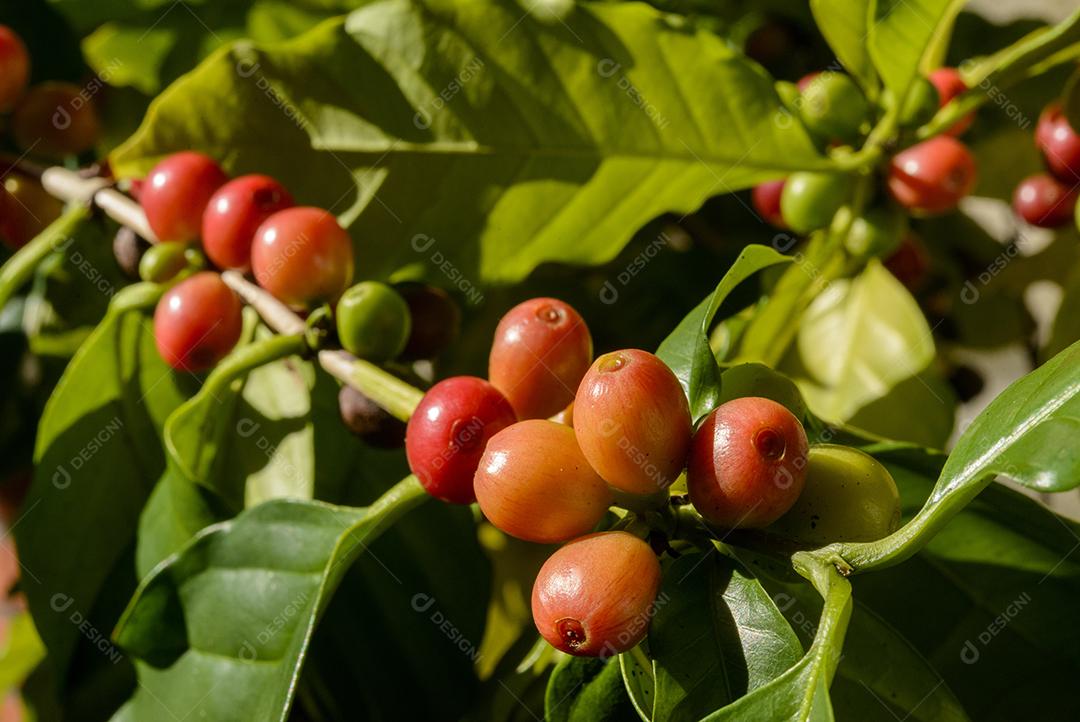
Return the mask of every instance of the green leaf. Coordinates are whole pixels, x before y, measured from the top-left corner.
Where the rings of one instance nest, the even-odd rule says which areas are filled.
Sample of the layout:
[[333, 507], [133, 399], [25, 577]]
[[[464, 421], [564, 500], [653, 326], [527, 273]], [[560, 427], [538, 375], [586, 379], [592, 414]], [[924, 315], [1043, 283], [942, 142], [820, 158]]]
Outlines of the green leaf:
[[[35, 477], [25, 505], [28, 512], [16, 530], [21, 560], [29, 573], [25, 589], [30, 609], [58, 679], [64, 681], [77, 646], [90, 646], [71, 617], [91, 618], [104, 594], [126, 594], [136, 586], [130, 560], [138, 514], [165, 465], [159, 439], [166, 416], [184, 401], [194, 387], [193, 379], [174, 373], [159, 357], [153, 339], [151, 322], [144, 311], [155, 302], [161, 290], [141, 284], [124, 290], [115, 297], [109, 315], [75, 355], [50, 399], [40, 424], [35, 455]], [[115, 617], [103, 620], [107, 631]]]
[[802, 648], [794, 632], [758, 581], [736, 566], [729, 558], [711, 552], [705, 555], [683, 555], [667, 569], [648, 636], [649, 654], [653, 660], [654, 684], [653, 720], [696, 720], [770, 683], [798, 662], [802, 656]]
[[[897, 632], [888, 622], [856, 599], [841, 658], [830, 693], [838, 719], [856, 719], [862, 721], [900, 719], [959, 722], [968, 719], [962, 707], [942, 678], [912, 644]], [[768, 584], [772, 597], [801, 637], [813, 637], [823, 602], [807, 584], [791, 585]]]
[[820, 30], [841, 63], [863, 88], [874, 88], [877, 83], [877, 77], [867, 46], [871, 8], [873, 4], [867, 0], [811, 0], [810, 5], [815, 20]]
[[695, 420], [706, 414], [718, 405], [721, 393], [720, 370], [709, 344], [708, 334], [713, 320], [721, 306], [734, 289], [755, 274], [768, 267], [790, 262], [791, 259], [766, 246], [752, 245], [745, 248], [725, 274], [712, 294], [691, 311], [659, 346], [657, 354], [675, 373], [687, 394], [692, 414]]
[[741, 397], [754, 396], [767, 398], [783, 405], [799, 419], [804, 420], [807, 416], [807, 407], [796, 384], [787, 377], [762, 364], [754, 363], [746, 363], [733, 366], [725, 370], [721, 377], [721, 393], [718, 403], [723, 403]]
[[960, 437], [946, 462], [927, 502], [914, 518], [890, 536], [875, 542], [833, 545], [822, 550], [822, 556], [835, 563], [861, 569], [894, 564], [912, 555], [998, 475], [1007, 477], [1022, 485], [1041, 491], [1062, 491], [1080, 486], [1080, 451], [1074, 442], [1080, 429], [1080, 342], [1077, 342], [1036, 370], [1012, 383], [979, 414]]
[[[215, 368], [199, 392], [170, 416], [165, 428], [165, 445], [172, 464], [189, 482], [201, 484], [222, 497], [226, 505], [238, 511], [243, 508], [247, 490], [246, 475], [226, 475], [227, 463], [238, 440], [249, 439], [259, 431], [261, 425], [255, 420], [237, 413], [243, 383], [251, 372], [273, 361], [301, 353], [307, 348], [302, 335], [288, 336], [271, 335], [237, 349]], [[266, 448], [262, 450], [263, 462], [278, 450], [271, 446], [264, 433], [259, 439]], [[287, 472], [275, 475], [289, 481]]]
[[[1071, 691], [1071, 682], [1080, 671], [1080, 642], [1076, 626], [1060, 622], [1071, 617], [1080, 588], [1080, 525], [1057, 516], [1036, 501], [994, 482], [957, 515], [917, 554], [904, 564], [860, 577], [856, 583], [860, 603], [869, 607], [903, 635], [939, 672], [973, 719], [1075, 719], [1080, 712], [1080, 701]], [[919, 461], [910, 452], [873, 451], [896, 478], [906, 519], [919, 511], [933, 487], [942, 458]]]
[[954, 21], [965, 3], [961, 0], [877, 0], [873, 7], [873, 15], [870, 19], [867, 42], [870, 55], [885, 85], [898, 98], [905, 97], [909, 87], [924, 65], [941, 59]]
[[[260, 42], [273, 42], [297, 36], [326, 19], [362, 5], [362, 0], [336, 2], [263, 0], [232, 1], [228, 2], [186, 2], [178, 13], [166, 3], [153, 3], [153, 7], [132, 14], [128, 7], [108, 9], [105, 3], [91, 11], [96, 28], [84, 39], [83, 48], [89, 65], [111, 85], [118, 87], [131, 86], [151, 97], [223, 44], [241, 38], [248, 38]], [[79, 18], [83, 25], [91, 18]], [[61, 6], [70, 4], [61, 0]]]
[[204, 529], [183, 551], [163, 562], [140, 586], [117, 628], [116, 640], [136, 658], [140, 684], [125, 713], [138, 720], [170, 720], [191, 715], [220, 720], [285, 720], [316, 622], [348, 568], [384, 530], [427, 498], [416, 477], [408, 477], [368, 508], [337, 507], [317, 502], [275, 500], [246, 511], [233, 520]]
[[[787, 122], [770, 78], [712, 34], [672, 26], [660, 12], [639, 3], [576, 4], [559, 24], [550, 24], [507, 0], [415, 2], [385, 0], [353, 12], [345, 23], [328, 22], [292, 42], [261, 48], [242, 42], [217, 53], [157, 98], [138, 133], [110, 159], [123, 176], [141, 173], [160, 156], [181, 148], [200, 148], [222, 159], [233, 173], [256, 170], [279, 176], [302, 202], [329, 206], [352, 228], [365, 275], [383, 276], [404, 267], [431, 274], [434, 266], [451, 269], [451, 281], [465, 292], [486, 281], [517, 281], [545, 260], [594, 265], [612, 258], [642, 224], [666, 211], [692, 211], [711, 195], [729, 192], [796, 168], [831, 168], [798, 124]], [[434, 191], [415, 193], [419, 182]]]
[[833, 281], [810, 306], [798, 330], [797, 347], [806, 378], [800, 379], [800, 388], [811, 410], [828, 421], [838, 424], [847, 421], [862, 407], [883, 396], [892, 388], [923, 371], [934, 360], [935, 348], [931, 331], [917, 302], [898, 280], [875, 259], [855, 279]]
[[834, 717], [828, 689], [840, 659], [841, 648], [852, 610], [851, 584], [828, 565], [809, 570], [815, 586], [825, 601], [823, 610], [812, 645], [800, 661], [774, 680], [704, 718], [709, 722], [723, 722], [752, 719], [766, 719], [778, 722], [783, 720], [805, 722], [831, 721]]
[[577, 722], [606, 721], [615, 722], [634, 718], [634, 714], [623, 681], [619, 663], [613, 658], [607, 659], [566, 656], [556, 665], [549, 679], [545, 697], [545, 722]]

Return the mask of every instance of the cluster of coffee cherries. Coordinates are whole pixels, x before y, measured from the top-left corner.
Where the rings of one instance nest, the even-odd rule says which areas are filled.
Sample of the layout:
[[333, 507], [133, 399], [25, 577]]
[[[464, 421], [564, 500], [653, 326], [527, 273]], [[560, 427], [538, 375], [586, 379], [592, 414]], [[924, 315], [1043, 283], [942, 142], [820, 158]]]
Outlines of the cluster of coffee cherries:
[[[212, 368], [234, 348], [242, 332], [242, 302], [235, 292], [223, 281], [218, 271], [250, 272], [257, 284], [300, 314], [330, 304], [338, 343], [357, 357], [376, 363], [429, 359], [453, 340], [461, 320], [456, 304], [443, 289], [417, 282], [402, 282], [393, 286], [372, 280], [353, 284], [354, 252], [351, 237], [331, 213], [321, 208], [295, 205], [289, 192], [277, 179], [256, 173], [230, 179], [214, 159], [198, 152], [186, 151], [173, 154], [159, 162], [146, 178], [132, 187], [159, 242], [145, 251], [138, 263], [139, 275], [148, 282], [173, 283], [158, 303], [154, 320], [155, 340], [162, 359], [178, 370], [197, 372]], [[390, 419], [357, 391], [342, 390], [341, 407], [348, 426], [379, 445], [390, 445], [390, 437], [403, 437], [403, 429], [388, 436], [383, 432]]]
[[1034, 136], [1035, 144], [1042, 156], [1047, 172], [1032, 175], [1022, 180], [1015, 189], [1012, 200], [1015, 213], [1028, 223], [1042, 228], [1056, 228], [1067, 224], [1075, 218], [1080, 222], [1080, 155], [1080, 135], [1070, 124], [1063, 111], [1061, 103], [1055, 102], [1047, 106], [1040, 115]]
[[[801, 421], [784, 406], [768, 398], [742, 397], [721, 404], [694, 427], [686, 395], [676, 376], [660, 358], [644, 350], [626, 349], [594, 357], [591, 336], [583, 318], [570, 305], [553, 298], [533, 298], [511, 309], [499, 322], [489, 356], [488, 380], [463, 375], [438, 382], [426, 394], [408, 423], [405, 449], [411, 469], [431, 495], [454, 504], [477, 503], [488, 521], [506, 534], [534, 543], [566, 543], [542, 566], [533, 588], [532, 613], [540, 634], [557, 649], [576, 655], [606, 655], [626, 651], [642, 640], [661, 579], [661, 565], [652, 545], [627, 529], [605, 527], [604, 520], [613, 505], [632, 508], [640, 501], [665, 506], [676, 501], [668, 491], [685, 472], [688, 500], [707, 524], [724, 529], [763, 529], [808, 543], [880, 537], [894, 529], [900, 515], [895, 484], [882, 466], [858, 450], [827, 446], [810, 448]], [[828, 497], [847, 487], [848, 501], [834, 504]], [[842, 506], [854, 520], [836, 518]]]
[[[957, 139], [973, 122], [972, 114], [958, 120], [946, 133], [906, 148], [892, 156], [885, 172], [884, 186], [860, 217], [854, 220], [846, 241], [847, 250], [856, 257], [887, 256], [898, 248], [907, 233], [907, 215], [935, 215], [952, 209], [973, 190], [977, 178], [975, 160], [966, 145]], [[796, 84], [781, 82], [776, 87], [789, 110], [821, 145], [836, 148], [855, 143], [870, 130], [874, 109], [850, 76], [830, 70], [805, 76]], [[770, 224], [803, 235], [827, 227], [836, 213], [852, 196], [855, 181], [849, 173], [795, 172], [786, 178], [757, 185], [751, 195], [756, 212]], [[917, 79], [897, 114], [900, 129], [915, 129], [930, 120], [936, 112], [968, 88], [955, 68], [944, 67]], [[885, 91], [882, 101], [887, 109], [896, 102]]]
[[[81, 154], [93, 148], [101, 135], [101, 126], [91, 98], [92, 93], [71, 83], [50, 81], [30, 85], [31, 63], [26, 45], [17, 33], [6, 25], [0, 25], [0, 114], [7, 116], [5, 126], [15, 144], [29, 155], [54, 160]], [[13, 250], [24, 245], [60, 214], [62, 206], [43, 189], [37, 181], [12, 169], [5, 169], [0, 197], [0, 239]]]

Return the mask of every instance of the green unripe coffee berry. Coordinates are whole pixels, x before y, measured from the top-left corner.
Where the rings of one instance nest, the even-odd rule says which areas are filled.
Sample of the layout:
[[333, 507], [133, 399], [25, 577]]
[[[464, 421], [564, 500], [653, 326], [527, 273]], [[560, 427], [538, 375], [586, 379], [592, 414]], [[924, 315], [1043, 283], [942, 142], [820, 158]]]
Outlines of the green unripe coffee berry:
[[880, 539], [895, 531], [899, 524], [901, 510], [898, 489], [889, 471], [874, 458], [857, 449], [838, 445], [823, 444], [810, 448], [807, 461], [807, 472], [802, 493], [790, 510], [769, 527], [769, 531], [811, 546], [820, 546], [836, 542], [865, 542]]
[[850, 254], [856, 258], [887, 257], [898, 248], [908, 227], [907, 216], [894, 206], [879, 206], [868, 209], [861, 217], [854, 219], [845, 241], [845, 246]]
[[807, 84], [801, 95], [800, 112], [804, 125], [813, 133], [826, 139], [848, 141], [857, 139], [870, 116], [870, 105], [856, 83], [849, 76], [837, 72], [827, 71], [819, 74]]
[[336, 307], [336, 320], [339, 339], [344, 348], [358, 357], [373, 361], [384, 361], [396, 358], [403, 350], [410, 336], [411, 322], [408, 304], [394, 289], [384, 283], [369, 281], [354, 285], [344, 292]]
[[205, 266], [205, 259], [200, 251], [184, 243], [166, 242], [153, 245], [142, 255], [138, 268], [140, 278], [144, 281], [155, 283], [163, 283], [172, 279], [182, 272], [188, 269], [198, 269]]
[[783, 219], [794, 232], [804, 234], [828, 226], [836, 212], [848, 201], [852, 191], [852, 182], [850, 176], [841, 174], [810, 172], [796, 172], [789, 176], [782, 191], [780, 206]]

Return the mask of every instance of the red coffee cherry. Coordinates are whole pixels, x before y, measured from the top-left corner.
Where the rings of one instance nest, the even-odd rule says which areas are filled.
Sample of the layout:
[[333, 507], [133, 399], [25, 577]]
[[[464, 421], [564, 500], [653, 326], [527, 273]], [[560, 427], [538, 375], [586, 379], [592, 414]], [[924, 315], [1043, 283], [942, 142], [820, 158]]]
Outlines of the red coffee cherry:
[[29, 76], [30, 61], [28, 52], [19, 35], [6, 25], [0, 25], [0, 112], [9, 112], [25, 90]]
[[256, 230], [268, 218], [276, 212], [292, 206], [293, 199], [286, 189], [276, 180], [268, 176], [255, 174], [242, 176], [228, 182], [219, 188], [210, 199], [202, 217], [202, 241], [207, 256], [218, 268], [242, 270], [249, 269], [252, 243]]
[[503, 316], [496, 330], [489, 358], [489, 380], [508, 398], [520, 419], [549, 417], [566, 407], [573, 399], [576, 391], [592, 360], [592, 340], [584, 320], [571, 306], [555, 298], [535, 298], [517, 305]]
[[[939, 108], [943, 107], [959, 95], [967, 91], [968, 87], [962, 78], [960, 73], [956, 68], [948, 67], [941, 67], [931, 72], [928, 77], [939, 94]], [[976, 113], [972, 112], [962, 118], [946, 131], [949, 135], [959, 136], [969, 129], [975, 118]]]
[[154, 318], [154, 332], [157, 349], [164, 360], [176, 370], [196, 372], [211, 368], [229, 353], [239, 340], [242, 329], [242, 304], [240, 299], [224, 282], [218, 274], [211, 272], [200, 272], [179, 283], [164, 294], [156, 307]]
[[582, 380], [574, 403], [573, 423], [581, 449], [593, 467], [612, 487], [629, 493], [650, 494], [666, 488], [676, 479], [684, 467], [691, 436], [691, 418], [687, 400], [676, 376], [657, 356], [641, 350], [631, 349], [609, 353], [599, 357]]
[[801, 423], [788, 409], [775, 401], [758, 397], [743, 397], [723, 404], [708, 415], [694, 436], [689, 459], [687, 479], [691, 503], [707, 521], [724, 528], [760, 528], [769, 525], [790, 509], [801, 493], [805, 479], [808, 442]]
[[474, 479], [475, 494], [483, 513], [494, 526], [517, 538], [538, 543], [552, 543], [566, 541], [591, 531], [602, 518], [613, 501], [611, 491], [589, 464], [579, 448], [573, 428], [545, 419], [532, 419], [516, 423], [495, 434], [488, 442]]
[[1047, 106], [1040, 115], [1035, 134], [1036, 145], [1042, 152], [1046, 166], [1050, 172], [1063, 182], [1075, 185], [1080, 182], [1080, 135], [1072, 128], [1064, 114], [1060, 103], [1055, 102]]
[[556, 551], [542, 567], [534, 584], [531, 603], [534, 622], [541, 635], [553, 646], [561, 651], [578, 656], [608, 657], [631, 649], [641, 641], [647, 632], [661, 580], [661, 566], [647, 543], [629, 533], [617, 531], [589, 535], [573, 541]]
[[190, 151], [183, 151], [168, 156], [154, 167], [140, 188], [140, 201], [150, 226], [160, 241], [167, 242], [188, 242], [197, 239], [201, 229], [203, 213], [216, 190], [228, 180], [227, 175], [213, 159], [201, 153]]
[[938, 136], [901, 151], [892, 160], [889, 171], [888, 188], [895, 200], [909, 210], [929, 214], [942, 213], [955, 207], [959, 200], [971, 192], [976, 183], [976, 168], [973, 156], [964, 144], [949, 136]]
[[884, 265], [908, 290], [914, 293], [920, 289], [926, 281], [930, 271], [930, 257], [925, 245], [915, 233], [909, 231], [903, 237], [899, 246], [895, 252], [885, 259]]
[[334, 302], [351, 283], [354, 271], [354, 255], [351, 237], [338, 223], [335, 217], [323, 209], [312, 207], [294, 207], [277, 212], [260, 225], [256, 232], [251, 254], [252, 270], [257, 283], [281, 301], [298, 308], [310, 308], [325, 302]]
[[406, 431], [406, 453], [410, 468], [430, 495], [447, 502], [467, 504], [476, 500], [472, 482], [488, 440], [495, 434], [516, 421], [512, 407], [499, 391], [489, 383], [476, 377], [460, 376], [443, 380], [428, 390], [408, 423]]
[[770, 181], [755, 186], [752, 191], [752, 203], [757, 213], [767, 222], [777, 228], [783, 229], [787, 227], [784, 221], [780, 206], [780, 200], [786, 179]]
[[101, 135], [101, 125], [91, 99], [80, 87], [69, 83], [51, 81], [32, 86], [16, 105], [10, 121], [11, 132], [17, 145], [29, 153], [58, 159], [83, 153], [94, 147]]
[[1013, 207], [1017, 214], [1027, 222], [1033, 225], [1046, 228], [1054, 228], [1067, 224], [1072, 220], [1078, 197], [1077, 189], [1061, 182], [1049, 174], [1036, 174], [1026, 178], [1017, 185], [1012, 198]]

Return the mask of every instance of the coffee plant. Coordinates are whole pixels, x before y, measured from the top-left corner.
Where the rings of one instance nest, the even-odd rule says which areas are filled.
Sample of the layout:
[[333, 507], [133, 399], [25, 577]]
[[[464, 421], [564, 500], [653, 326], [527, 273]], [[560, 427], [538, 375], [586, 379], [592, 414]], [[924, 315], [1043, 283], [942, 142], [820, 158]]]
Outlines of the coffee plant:
[[367, 720], [1078, 720], [1080, 524], [1051, 510], [1050, 495], [1080, 487], [1080, 10], [1054, 24], [1023, 20], [998, 24], [949, 0], [733, 1], [503, 0], [0, 1], [0, 505], [6, 602], [0, 619], [1, 719], [225, 722]]

